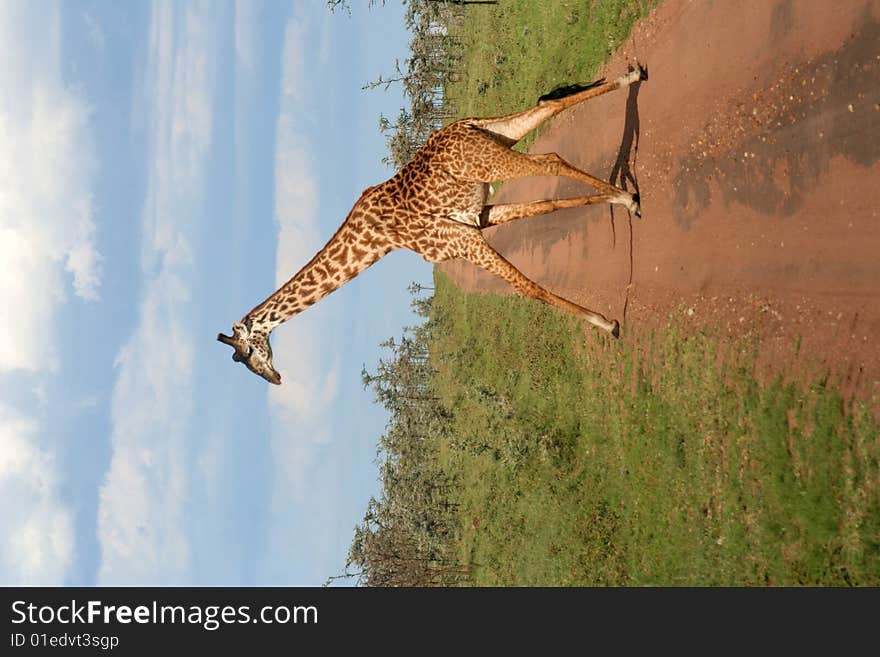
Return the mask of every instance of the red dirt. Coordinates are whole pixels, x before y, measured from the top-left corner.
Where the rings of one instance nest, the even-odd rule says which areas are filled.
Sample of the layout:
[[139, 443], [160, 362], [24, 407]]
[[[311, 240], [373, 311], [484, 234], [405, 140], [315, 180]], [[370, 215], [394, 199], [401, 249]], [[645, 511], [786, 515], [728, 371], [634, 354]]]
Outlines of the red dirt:
[[[749, 334], [760, 339], [760, 368], [771, 373], [803, 373], [804, 369], [830, 370], [849, 393], [877, 402], [880, 398], [880, 8], [880, 0], [817, 2], [792, 0], [728, 2], [667, 0], [637, 27], [603, 72], [610, 78], [618, 76], [636, 59], [648, 66], [651, 79], [624, 92], [608, 94], [561, 114], [533, 145], [532, 152], [557, 152], [573, 164], [641, 194], [643, 218], [630, 217], [624, 209], [593, 206], [521, 220], [486, 231], [489, 241], [528, 276], [561, 295], [622, 321], [624, 334], [632, 326], [662, 327], [672, 323], [738, 336]], [[529, 178], [506, 183], [493, 203], [562, 197], [585, 193], [577, 183], [556, 178]], [[466, 290], [510, 291], [503, 282], [461, 260], [442, 264], [442, 269]]]

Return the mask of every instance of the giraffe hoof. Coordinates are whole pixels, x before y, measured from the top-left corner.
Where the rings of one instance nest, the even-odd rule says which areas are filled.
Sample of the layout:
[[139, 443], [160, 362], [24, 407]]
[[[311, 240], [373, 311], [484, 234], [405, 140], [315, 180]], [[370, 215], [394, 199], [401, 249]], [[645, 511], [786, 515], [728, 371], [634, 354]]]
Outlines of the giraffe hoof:
[[619, 338], [620, 334], [620, 326], [619, 321], [615, 320], [613, 320], [613, 324], [612, 328], [610, 332], [613, 338]]
[[648, 81], [648, 71], [647, 67], [637, 62], [636, 63], [639, 70], [639, 81]]
[[637, 218], [641, 218], [642, 214], [641, 215], [640, 202], [640, 197], [638, 193], [632, 194], [633, 212]]

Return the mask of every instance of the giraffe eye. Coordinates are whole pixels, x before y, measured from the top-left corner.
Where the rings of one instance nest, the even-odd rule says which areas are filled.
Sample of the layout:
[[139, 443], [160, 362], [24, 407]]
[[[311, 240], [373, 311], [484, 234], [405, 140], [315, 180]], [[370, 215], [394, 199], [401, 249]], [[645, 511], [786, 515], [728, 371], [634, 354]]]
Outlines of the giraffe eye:
[[238, 350], [235, 350], [232, 355], [232, 359], [236, 362], [246, 362], [250, 359], [253, 354], [254, 348], [253, 346], [249, 346], [248, 352], [246, 356], [242, 356]]

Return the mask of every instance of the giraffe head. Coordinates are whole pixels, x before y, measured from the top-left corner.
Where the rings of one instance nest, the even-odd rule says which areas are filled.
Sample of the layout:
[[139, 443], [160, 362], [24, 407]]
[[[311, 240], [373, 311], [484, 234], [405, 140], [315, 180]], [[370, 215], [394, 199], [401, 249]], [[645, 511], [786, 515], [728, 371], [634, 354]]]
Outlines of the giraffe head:
[[281, 384], [281, 376], [274, 368], [272, 364], [272, 351], [269, 341], [269, 331], [251, 326], [249, 322], [234, 322], [233, 327], [233, 336], [227, 336], [221, 333], [217, 335], [218, 340], [230, 346], [234, 349], [232, 356], [234, 361], [243, 363], [250, 370], [273, 384], [277, 385]]

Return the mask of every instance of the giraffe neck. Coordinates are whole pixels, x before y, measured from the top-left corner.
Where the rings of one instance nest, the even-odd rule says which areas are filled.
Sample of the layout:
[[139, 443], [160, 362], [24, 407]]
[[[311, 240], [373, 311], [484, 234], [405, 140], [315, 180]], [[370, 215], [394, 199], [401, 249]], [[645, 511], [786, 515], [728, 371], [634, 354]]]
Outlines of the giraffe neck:
[[392, 249], [379, 246], [376, 236], [356, 225], [363, 223], [351, 214], [329, 242], [297, 273], [265, 300], [246, 315], [242, 321], [263, 329], [267, 333], [340, 287], [371, 265]]

